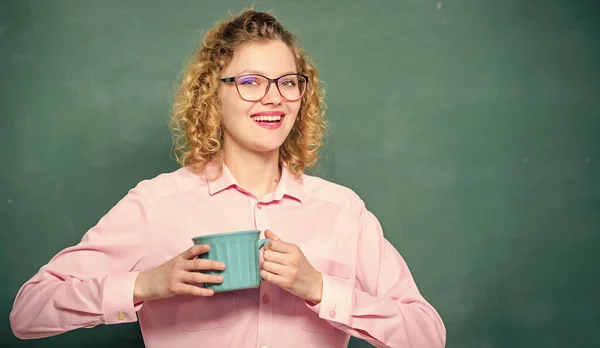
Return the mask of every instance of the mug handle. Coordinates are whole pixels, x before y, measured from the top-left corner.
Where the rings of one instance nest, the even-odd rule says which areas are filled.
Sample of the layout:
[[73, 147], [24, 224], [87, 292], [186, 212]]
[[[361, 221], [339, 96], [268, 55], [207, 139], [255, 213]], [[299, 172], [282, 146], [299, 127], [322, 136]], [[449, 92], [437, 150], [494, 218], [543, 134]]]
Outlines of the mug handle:
[[265, 239], [261, 239], [257, 241], [257, 248], [259, 249], [263, 247], [266, 243], [272, 240], [273, 239], [269, 239], [267, 238]]

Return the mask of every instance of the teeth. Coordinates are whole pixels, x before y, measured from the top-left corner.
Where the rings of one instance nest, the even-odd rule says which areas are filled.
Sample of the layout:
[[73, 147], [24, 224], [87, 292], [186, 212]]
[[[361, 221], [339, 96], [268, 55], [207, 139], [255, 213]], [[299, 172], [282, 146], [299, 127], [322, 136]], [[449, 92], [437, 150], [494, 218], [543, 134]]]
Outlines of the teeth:
[[256, 121], [280, 121], [281, 119], [281, 115], [273, 116], [260, 115], [256, 116], [252, 116], [251, 118]]

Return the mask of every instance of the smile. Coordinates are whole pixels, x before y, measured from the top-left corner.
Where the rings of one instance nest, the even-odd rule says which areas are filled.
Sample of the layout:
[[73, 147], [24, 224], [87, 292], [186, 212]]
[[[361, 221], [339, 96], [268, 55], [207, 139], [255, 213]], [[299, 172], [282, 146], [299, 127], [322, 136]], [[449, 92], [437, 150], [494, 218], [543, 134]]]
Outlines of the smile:
[[258, 114], [260, 115], [255, 115], [251, 116], [251, 119], [259, 126], [266, 129], [275, 129], [279, 128], [282, 124], [282, 119], [283, 121], [284, 116], [283, 114], [271, 115], [262, 115]]
[[280, 115], [272, 116], [260, 115], [256, 115], [258, 116], [254, 116], [250, 117], [255, 121], [260, 122], [280, 122], [282, 118], [282, 116]]

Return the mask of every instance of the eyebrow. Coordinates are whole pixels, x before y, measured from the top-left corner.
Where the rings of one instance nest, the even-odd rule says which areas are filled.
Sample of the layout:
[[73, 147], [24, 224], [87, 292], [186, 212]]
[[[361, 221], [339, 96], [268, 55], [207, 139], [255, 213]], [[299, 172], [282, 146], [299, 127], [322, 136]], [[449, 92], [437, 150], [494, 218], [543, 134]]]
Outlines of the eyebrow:
[[[256, 74], [266, 76], [268, 75], [264, 73], [264, 72], [256, 70], [244, 70], [235, 76], [237, 76], [247, 74]], [[296, 74], [299, 72], [293, 71], [287, 71], [277, 76], [281, 76], [291, 74]]]

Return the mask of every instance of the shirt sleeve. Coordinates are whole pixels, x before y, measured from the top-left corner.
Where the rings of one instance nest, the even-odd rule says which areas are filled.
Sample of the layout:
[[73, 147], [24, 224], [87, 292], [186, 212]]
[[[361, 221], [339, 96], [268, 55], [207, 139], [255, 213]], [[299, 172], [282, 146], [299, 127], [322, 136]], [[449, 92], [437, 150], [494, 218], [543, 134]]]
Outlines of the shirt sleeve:
[[48, 337], [79, 328], [87, 328], [102, 324], [123, 323], [137, 321], [136, 311], [142, 306], [133, 304], [134, 286], [138, 272], [134, 270], [136, 264], [142, 259], [146, 252], [146, 239], [147, 213], [145, 204], [138, 188], [134, 188], [107, 213], [98, 223], [86, 233], [78, 244], [67, 248], [58, 253], [18, 290], [10, 316], [10, 322], [13, 332], [18, 338], [25, 339]]
[[384, 237], [381, 227], [375, 216], [363, 207], [361, 213], [357, 252], [357, 266], [355, 284], [349, 283], [344, 279], [325, 274], [323, 276], [322, 300], [319, 304], [309, 307], [334, 326], [377, 347], [428, 348], [444, 347], [446, 340], [446, 330], [441, 318], [435, 309], [421, 295], [406, 263], [400, 254]]

